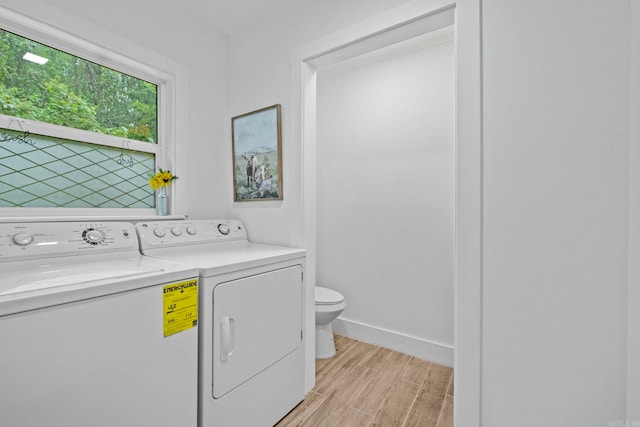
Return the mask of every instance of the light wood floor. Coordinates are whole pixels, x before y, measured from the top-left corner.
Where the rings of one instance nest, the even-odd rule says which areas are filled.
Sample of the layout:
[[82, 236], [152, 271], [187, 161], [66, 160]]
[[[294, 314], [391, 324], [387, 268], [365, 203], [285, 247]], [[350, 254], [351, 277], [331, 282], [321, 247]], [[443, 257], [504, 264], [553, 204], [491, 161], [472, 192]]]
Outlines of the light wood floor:
[[332, 359], [316, 360], [316, 385], [300, 404], [278, 423], [276, 427], [297, 426], [383, 427], [392, 426], [453, 427], [453, 370], [449, 368], [376, 346], [342, 336], [336, 335], [335, 339], [337, 354]]

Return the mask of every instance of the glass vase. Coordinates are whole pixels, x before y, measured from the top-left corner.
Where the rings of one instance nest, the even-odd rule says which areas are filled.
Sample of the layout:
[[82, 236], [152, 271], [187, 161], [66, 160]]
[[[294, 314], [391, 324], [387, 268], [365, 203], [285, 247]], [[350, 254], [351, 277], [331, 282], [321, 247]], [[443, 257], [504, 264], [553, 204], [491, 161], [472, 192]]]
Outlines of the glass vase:
[[160, 216], [164, 216], [168, 215], [168, 198], [166, 192], [166, 187], [160, 187], [157, 192], [156, 209], [156, 213]]

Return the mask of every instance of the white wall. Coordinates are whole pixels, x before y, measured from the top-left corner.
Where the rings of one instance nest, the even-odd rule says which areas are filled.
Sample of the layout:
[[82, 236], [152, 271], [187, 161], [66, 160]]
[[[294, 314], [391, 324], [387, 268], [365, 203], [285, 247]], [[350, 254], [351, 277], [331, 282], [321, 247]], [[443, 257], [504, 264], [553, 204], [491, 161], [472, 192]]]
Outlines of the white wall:
[[484, 227], [483, 264], [483, 330], [482, 407], [484, 427], [562, 425], [607, 426], [609, 421], [625, 419], [627, 284], [627, 236], [629, 116], [629, 2], [586, 0], [514, 2], [510, 0], [483, 0], [484, 179], [483, 184]]
[[[252, 240], [277, 244], [291, 244], [292, 222], [297, 219], [299, 196], [293, 189], [300, 180], [301, 166], [293, 163], [296, 159], [290, 157], [294, 145], [300, 145], [300, 139], [290, 136], [290, 119], [295, 113], [289, 110], [291, 95], [291, 51], [361, 20], [409, 1], [405, 0], [329, 0], [320, 2], [301, 2], [272, 20], [229, 39], [229, 118], [234, 116], [278, 103], [282, 104], [283, 174], [283, 202], [249, 202], [233, 203], [232, 185], [228, 183], [225, 197], [228, 217], [241, 219], [246, 225]], [[223, 154], [225, 158], [231, 159], [231, 147], [227, 145]], [[231, 178], [231, 165], [227, 164], [225, 174]], [[230, 130], [227, 137], [230, 141]]]
[[371, 54], [362, 59], [319, 71], [317, 85], [317, 284], [337, 290], [345, 296], [348, 306], [334, 325], [335, 330], [352, 337], [402, 351], [443, 364], [453, 366], [453, 303], [454, 89], [454, 56], [453, 27], [435, 32], [417, 46], [415, 41]]
[[629, 237], [629, 254], [628, 258], [629, 268], [628, 330], [627, 391], [627, 409], [626, 420], [640, 422], [640, 261], [640, 208], [640, 5], [636, 2], [631, 2], [632, 11], [631, 18], [632, 39], [631, 46], [631, 107], [630, 164], [630, 183], [629, 194], [630, 198], [629, 223], [630, 228]]
[[[482, 13], [483, 39], [483, 283], [482, 424], [486, 426], [600, 425], [625, 417], [627, 287], [627, 239], [629, 104], [629, 41], [628, 2], [572, 1], [567, 2], [484, 0]], [[231, 40], [231, 112], [242, 113], [254, 101], [258, 107], [277, 99], [286, 101], [289, 94], [287, 52], [320, 37], [318, 26], [346, 25], [336, 13], [335, 19], [307, 14], [283, 16], [279, 22], [250, 31]], [[230, 206], [229, 212], [264, 230], [256, 233], [260, 239], [278, 240], [287, 229], [293, 210], [261, 208], [252, 210]], [[258, 62], [264, 74], [257, 77], [249, 69]], [[299, 28], [309, 29], [307, 37]]]
[[[176, 129], [178, 152], [174, 172], [181, 177], [175, 184], [175, 189], [185, 190], [180, 195], [183, 199], [186, 213], [191, 217], [223, 217], [225, 213], [224, 199], [225, 191], [225, 165], [229, 159], [223, 157], [219, 148], [227, 143], [225, 130], [228, 125], [226, 118], [226, 40], [192, 17], [186, 16], [182, 7], [178, 3], [168, 2], [159, 7], [157, 2], [150, 0], [129, 1], [125, 0], [42, 0], [0, 0], [0, 4], [9, 8], [96, 44], [167, 72], [176, 76], [178, 102], [177, 107], [178, 119]], [[193, 52], [206, 52], [210, 55], [195, 57]]]

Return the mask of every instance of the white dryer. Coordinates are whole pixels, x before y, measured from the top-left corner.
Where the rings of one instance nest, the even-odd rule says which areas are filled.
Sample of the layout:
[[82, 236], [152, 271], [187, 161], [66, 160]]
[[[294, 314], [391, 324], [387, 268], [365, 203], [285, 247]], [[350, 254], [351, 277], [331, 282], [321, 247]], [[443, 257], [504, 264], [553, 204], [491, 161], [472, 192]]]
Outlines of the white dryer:
[[303, 249], [249, 243], [246, 231], [239, 221], [198, 220], [140, 223], [136, 225], [143, 253], [147, 256], [197, 267], [200, 272], [200, 310], [201, 316], [199, 348], [199, 426], [204, 427], [222, 426], [233, 427], [272, 426], [303, 400], [305, 392], [305, 318], [308, 310], [305, 303], [308, 297], [304, 279], [306, 253]]
[[0, 424], [4, 427], [64, 427], [79, 426], [108, 427], [119, 426], [154, 427], [197, 426], [197, 269], [143, 257], [140, 253], [134, 226], [126, 222], [86, 222], [24, 223], [0, 223]]

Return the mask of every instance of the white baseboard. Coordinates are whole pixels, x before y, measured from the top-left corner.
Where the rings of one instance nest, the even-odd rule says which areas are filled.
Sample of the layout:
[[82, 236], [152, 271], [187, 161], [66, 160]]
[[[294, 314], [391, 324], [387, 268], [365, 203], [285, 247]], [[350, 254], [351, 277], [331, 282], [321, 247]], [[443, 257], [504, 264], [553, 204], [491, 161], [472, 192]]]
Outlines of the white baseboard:
[[449, 367], [453, 367], [454, 361], [454, 349], [452, 346], [423, 339], [411, 336], [338, 317], [337, 319], [332, 322], [333, 331], [338, 334], [413, 356], [425, 360]]

